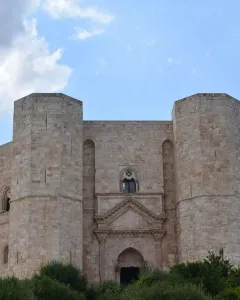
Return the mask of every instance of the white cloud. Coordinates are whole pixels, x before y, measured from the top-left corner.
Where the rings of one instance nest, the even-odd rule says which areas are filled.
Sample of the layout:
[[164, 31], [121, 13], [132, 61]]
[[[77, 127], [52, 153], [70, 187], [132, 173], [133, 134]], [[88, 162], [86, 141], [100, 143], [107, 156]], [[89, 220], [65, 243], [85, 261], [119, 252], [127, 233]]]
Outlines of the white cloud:
[[[21, 15], [21, 19], [17, 14], [13, 14], [17, 19], [12, 21], [22, 23], [22, 27], [21, 31], [12, 32], [12, 38], [5, 44], [0, 46], [0, 113], [7, 113], [12, 114], [13, 104], [14, 100], [34, 92], [56, 92], [62, 90], [66, 85], [72, 70], [68, 66], [60, 64], [59, 62], [62, 56], [62, 49], [58, 49], [54, 52], [50, 52], [47, 42], [44, 37], [39, 36], [36, 29], [36, 20], [26, 21], [25, 16]], [[4, 28], [0, 27], [0, 36], [7, 27]], [[13, 2], [12, 1], [12, 10], [16, 9]], [[28, 5], [32, 4], [32, 1], [28, 1]], [[26, 12], [28, 7], [27, 5]]]
[[[0, 0], [0, 18], [3, 25], [0, 28], [0, 113], [8, 112], [12, 115], [13, 102], [17, 99], [33, 92], [58, 92], [63, 90], [67, 84], [72, 71], [70, 67], [61, 63], [63, 49], [58, 49], [50, 52], [48, 43], [44, 37], [39, 35], [36, 28], [36, 20], [28, 20], [29, 16], [39, 7], [43, 8], [52, 16], [56, 18], [83, 18], [105, 25], [112, 21], [114, 17], [110, 14], [102, 12], [95, 6], [83, 6], [81, 2], [76, 0]], [[91, 31], [79, 29], [79, 34], [78, 38], [85, 39], [95, 35], [103, 33], [103, 29], [95, 29]], [[96, 74], [100, 74], [107, 64], [104, 60], [100, 60], [99, 68]]]
[[23, 20], [25, 15], [29, 13], [37, 6], [38, 0], [1, 0], [0, 9], [0, 18], [1, 22], [0, 31], [0, 47], [8, 47], [12, 42], [15, 36], [24, 32]]
[[79, 28], [75, 28], [75, 33], [72, 37], [73, 39], [77, 39], [84, 40], [88, 39], [94, 36], [103, 34], [105, 31], [102, 29], [87, 30], [85, 29]]
[[106, 24], [111, 22], [113, 20], [114, 16], [108, 13], [101, 12], [96, 6], [90, 6], [84, 7], [79, 3], [82, 1], [74, 0], [42, 0], [44, 9], [54, 18], [82, 18], [89, 19], [95, 22], [104, 23]]
[[170, 65], [182, 64], [180, 63], [182, 63], [182, 59], [173, 57], [169, 57], [167, 60]]

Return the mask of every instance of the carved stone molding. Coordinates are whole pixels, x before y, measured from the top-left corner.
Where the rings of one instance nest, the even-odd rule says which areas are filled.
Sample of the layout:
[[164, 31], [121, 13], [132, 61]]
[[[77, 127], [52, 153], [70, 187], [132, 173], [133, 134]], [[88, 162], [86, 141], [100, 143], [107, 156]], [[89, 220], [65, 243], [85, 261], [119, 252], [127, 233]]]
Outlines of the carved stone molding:
[[[162, 188], [161, 186], [162, 191], [158, 193], [154, 193], [148, 192], [149, 193], [141, 192], [134, 193], [131, 195], [140, 196], [147, 196], [145, 197], [152, 196], [163, 196], [164, 194], [163, 186]], [[122, 192], [118, 192], [114, 193], [115, 192], [111, 192], [107, 193], [95, 193], [94, 196], [96, 198], [103, 196], [110, 196], [108, 197], [117, 196], [121, 196], [126, 195]]]
[[155, 241], [155, 245], [156, 259], [157, 266], [158, 268], [162, 268], [162, 240], [167, 231], [159, 229], [154, 229], [153, 231], [152, 229], [152, 234]]
[[152, 235], [152, 234], [151, 230], [111, 230], [108, 235], [109, 239], [111, 237], [120, 237], [118, 238], [125, 237], [151, 237]]
[[152, 229], [151, 232], [156, 242], [161, 243], [162, 240], [166, 233], [166, 231], [161, 229]]
[[137, 237], [135, 238], [153, 237], [156, 242], [161, 242], [162, 239], [166, 233], [166, 231], [161, 229], [142, 229], [124, 230], [126, 229], [120, 230], [112, 230], [114, 229], [104, 230], [98, 229], [94, 231], [99, 241], [99, 243], [103, 243], [105, 242], [107, 238], [128, 238], [126, 237], [133, 238]]
[[108, 236], [109, 230], [95, 230], [94, 232], [96, 235], [99, 242], [99, 263], [100, 277], [100, 281], [104, 281], [105, 275], [105, 244], [107, 236]]
[[95, 235], [96, 235], [99, 242], [99, 244], [104, 244], [108, 235], [111, 230], [109, 229], [105, 230], [97, 229], [98, 230], [94, 230]]
[[99, 226], [100, 225], [107, 225], [111, 223], [118, 218], [123, 214], [129, 210], [135, 211], [137, 213], [143, 217], [148, 223], [153, 225], [157, 223], [158, 224], [162, 224], [165, 219], [166, 219], [166, 215], [163, 213], [159, 215], [154, 214], [154, 213], [137, 201], [130, 197], [127, 197], [124, 201], [114, 207], [105, 214], [103, 215], [95, 215], [95, 219]]

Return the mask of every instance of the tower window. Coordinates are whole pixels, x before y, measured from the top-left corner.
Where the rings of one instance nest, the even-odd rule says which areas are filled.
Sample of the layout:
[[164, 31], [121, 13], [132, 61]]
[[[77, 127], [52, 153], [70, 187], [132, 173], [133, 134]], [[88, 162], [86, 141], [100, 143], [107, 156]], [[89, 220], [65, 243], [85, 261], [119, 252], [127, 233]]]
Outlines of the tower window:
[[124, 177], [123, 184], [123, 192], [130, 193], [135, 193], [136, 191], [136, 184], [135, 179], [131, 178], [130, 180], [125, 178]]
[[123, 171], [121, 175], [121, 191], [125, 193], [136, 193], [138, 189], [138, 183], [137, 178], [135, 172], [134, 173], [131, 169], [127, 169]]

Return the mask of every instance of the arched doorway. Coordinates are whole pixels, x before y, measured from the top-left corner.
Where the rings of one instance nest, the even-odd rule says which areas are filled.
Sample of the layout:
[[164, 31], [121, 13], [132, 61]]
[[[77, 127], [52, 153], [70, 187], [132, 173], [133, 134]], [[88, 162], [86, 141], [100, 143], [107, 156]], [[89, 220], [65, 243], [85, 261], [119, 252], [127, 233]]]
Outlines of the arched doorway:
[[139, 279], [140, 269], [139, 267], [124, 267], [120, 269], [120, 284], [123, 285], [128, 285], [130, 283]]
[[116, 280], [122, 284], [122, 285], [126, 285], [138, 279], [140, 274], [140, 270], [144, 265], [144, 261], [143, 257], [140, 252], [133, 248], [128, 248], [123, 251], [119, 256], [117, 261], [116, 274]]

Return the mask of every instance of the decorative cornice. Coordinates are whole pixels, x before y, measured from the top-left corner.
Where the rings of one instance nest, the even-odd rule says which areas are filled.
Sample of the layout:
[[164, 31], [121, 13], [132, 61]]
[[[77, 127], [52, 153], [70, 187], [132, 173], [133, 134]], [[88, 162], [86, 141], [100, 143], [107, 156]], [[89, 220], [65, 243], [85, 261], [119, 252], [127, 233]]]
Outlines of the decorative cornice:
[[163, 213], [159, 215], [157, 215], [152, 212], [147, 208], [137, 201], [130, 197], [127, 197], [126, 199], [119, 204], [118, 204], [106, 213], [107, 214], [101, 215], [95, 215], [95, 217], [94, 217], [98, 224], [109, 224], [113, 222], [116, 219], [129, 210], [135, 211], [137, 213], [143, 217], [148, 223], [152, 224], [159, 223], [161, 224], [166, 219], [166, 215]]
[[[127, 193], [130, 194], [132, 196], [148, 196], [146, 197], [151, 196], [163, 196], [164, 194], [164, 192], [154, 193], [147, 193], [141, 192], [137, 192], [135, 193]], [[119, 192], [115, 193], [95, 193], [94, 195], [95, 197], [108, 196], [110, 197], [115, 196], [126, 196], [126, 193], [122, 192]]]
[[157, 243], [158, 242], [161, 241], [164, 236], [166, 233], [166, 231], [161, 229], [147, 229], [127, 230], [126, 229], [120, 230], [114, 230], [112, 229], [108, 230], [102, 229], [104, 230], [98, 229], [94, 231], [99, 241], [99, 243], [101, 243], [105, 242], [107, 238], [137, 238], [141, 237], [142, 238], [149, 237], [153, 237]]
[[158, 229], [152, 229], [151, 231], [154, 238], [156, 242], [161, 242], [166, 233], [166, 231], [161, 229], [160, 230]]
[[111, 230], [108, 235], [108, 237], [131, 237], [129, 238], [138, 237], [151, 237], [152, 235], [152, 234], [151, 230], [146, 230], [142, 229], [144, 230]]

